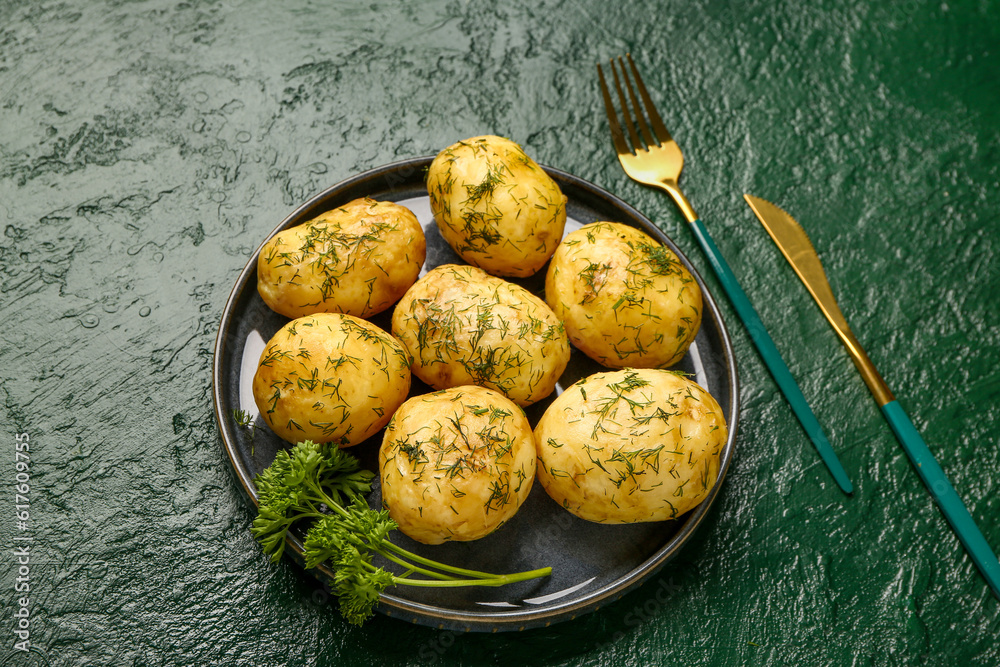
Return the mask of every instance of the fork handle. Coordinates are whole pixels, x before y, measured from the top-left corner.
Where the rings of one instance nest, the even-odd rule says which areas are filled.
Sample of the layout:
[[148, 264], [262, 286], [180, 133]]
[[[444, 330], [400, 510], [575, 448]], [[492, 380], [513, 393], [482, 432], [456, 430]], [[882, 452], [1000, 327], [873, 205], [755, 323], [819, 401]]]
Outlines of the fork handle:
[[853, 493], [853, 486], [824, 432], [757, 313], [701, 220], [697, 218], [690, 222], [695, 235], [728, 297], [748, 331], [763, 360], [810, 439], [840, 488], [847, 494]]

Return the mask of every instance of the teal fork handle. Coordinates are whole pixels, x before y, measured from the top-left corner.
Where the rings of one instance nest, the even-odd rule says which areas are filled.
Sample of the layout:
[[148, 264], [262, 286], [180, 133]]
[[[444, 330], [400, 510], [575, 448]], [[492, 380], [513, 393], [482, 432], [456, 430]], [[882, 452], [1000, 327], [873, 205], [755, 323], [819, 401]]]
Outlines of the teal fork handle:
[[838, 485], [847, 494], [854, 492], [852, 484], [819, 423], [748, 298], [700, 219], [695, 219], [691, 223], [696, 237], [731, 302], [747, 329], [762, 358], [807, 434]]
[[880, 407], [901, 445], [961, 542], [983, 575], [996, 597], [1000, 600], [1000, 562], [982, 534], [965, 505], [952, 486], [912, 422], [897, 401], [893, 400]]

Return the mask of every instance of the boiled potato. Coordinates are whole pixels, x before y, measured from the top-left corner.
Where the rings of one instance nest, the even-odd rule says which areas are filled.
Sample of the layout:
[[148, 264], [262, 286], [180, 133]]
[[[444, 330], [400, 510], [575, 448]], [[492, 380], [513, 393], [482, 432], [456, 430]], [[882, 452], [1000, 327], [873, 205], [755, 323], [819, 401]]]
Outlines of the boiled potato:
[[302, 224], [279, 232], [260, 249], [257, 268], [259, 294], [267, 305], [280, 314], [293, 318], [320, 312], [333, 312], [368, 317], [387, 309], [414, 283], [425, 260], [426, 244], [423, 231], [415, 215], [408, 209], [396, 203], [359, 198]]
[[290, 442], [309, 440], [320, 443], [332, 442], [342, 447], [357, 444], [374, 434], [385, 425], [408, 394], [411, 380], [409, 356], [403, 347], [387, 333], [369, 322], [349, 315], [321, 313], [292, 320], [273, 336], [263, 351], [252, 385], [256, 405], [268, 426], [281, 438]]
[[475, 267], [460, 265], [442, 265], [427, 273], [401, 299], [393, 312], [392, 331], [413, 358], [412, 372], [436, 390], [470, 383], [498, 390], [521, 406], [530, 405], [550, 394], [569, 361], [570, 347], [563, 325], [541, 299], [519, 286], [488, 274]]
[[532, 486], [536, 470], [535, 445], [530, 425], [521, 408], [497, 392], [474, 385], [448, 389], [408, 399], [397, 411], [387, 427], [379, 454], [382, 502], [403, 533], [418, 541], [429, 544], [480, 539], [511, 519], [527, 497]]
[[567, 510], [584, 520], [614, 524], [675, 519], [704, 500], [718, 479], [720, 456], [727, 439], [727, 427], [722, 410], [714, 398], [697, 384], [673, 372], [660, 369], [625, 369], [595, 374], [569, 387], [550, 405], [536, 426], [535, 437], [538, 455], [538, 479], [549, 495]]
[[698, 283], [673, 252], [638, 229], [620, 223], [596, 222], [587, 225], [567, 235], [554, 254], [546, 276], [546, 301], [565, 325], [571, 342], [592, 359], [611, 368], [636, 367], [669, 367], [682, 358], [698, 332], [702, 315], [702, 296]]
[[495, 276], [524, 277], [535, 274], [551, 256], [561, 239], [566, 218], [566, 200], [555, 181], [514, 142], [501, 137], [487, 135], [471, 138], [448, 147], [436, 156], [428, 170], [427, 185], [432, 211], [442, 236], [463, 260]]

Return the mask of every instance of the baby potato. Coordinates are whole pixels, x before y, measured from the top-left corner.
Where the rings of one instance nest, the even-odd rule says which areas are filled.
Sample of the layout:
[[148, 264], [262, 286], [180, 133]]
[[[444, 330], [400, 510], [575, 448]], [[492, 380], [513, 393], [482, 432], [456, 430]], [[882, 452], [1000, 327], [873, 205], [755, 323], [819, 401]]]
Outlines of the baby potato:
[[496, 276], [525, 277], [535, 274], [551, 256], [561, 239], [566, 218], [566, 199], [553, 179], [514, 142], [505, 138], [488, 135], [457, 142], [437, 155], [430, 166], [427, 176], [427, 184], [431, 207], [441, 235], [463, 260]]
[[379, 454], [382, 502], [403, 533], [422, 543], [439, 544], [448, 541], [470, 541], [488, 535], [513, 517], [530, 492], [536, 471], [535, 446], [530, 424], [520, 408], [500, 393], [481, 387], [465, 385], [411, 398], [398, 409], [387, 427]]
[[702, 314], [702, 296], [698, 283], [673, 252], [638, 229], [619, 223], [597, 222], [586, 225], [567, 235], [555, 252], [546, 275], [546, 301], [565, 325], [570, 341], [579, 349], [599, 363], [612, 368], [637, 367], [669, 367], [682, 358], [699, 330]]
[[720, 455], [728, 437], [726, 421], [716, 400], [697, 384], [673, 372], [660, 369], [625, 369], [595, 374], [569, 387], [550, 405], [536, 426], [535, 438], [538, 455], [538, 479], [549, 495], [572, 514], [589, 521], [613, 524], [668, 520], [677, 518], [704, 500], [718, 479]]
[[263, 351], [252, 384], [253, 395], [261, 415], [274, 433], [292, 443], [307, 439], [319, 443], [334, 443], [342, 447], [358, 444], [382, 428], [408, 394], [411, 380], [409, 355], [401, 345], [387, 333], [369, 322], [349, 315], [319, 313], [292, 320], [273, 336]]
[[359, 198], [302, 224], [279, 232], [261, 248], [257, 263], [258, 292], [268, 306], [285, 317], [294, 318], [320, 312], [332, 312], [368, 317], [387, 309], [414, 283], [425, 260], [426, 244], [423, 231], [415, 215], [408, 209], [396, 203]]
[[393, 312], [392, 331], [413, 358], [412, 372], [435, 389], [471, 384], [487, 387], [501, 392], [519, 405], [527, 406], [549, 395], [569, 362], [570, 348], [564, 327], [544, 302], [520, 286], [490, 275], [478, 268], [462, 265], [442, 265], [428, 272], [401, 299]]

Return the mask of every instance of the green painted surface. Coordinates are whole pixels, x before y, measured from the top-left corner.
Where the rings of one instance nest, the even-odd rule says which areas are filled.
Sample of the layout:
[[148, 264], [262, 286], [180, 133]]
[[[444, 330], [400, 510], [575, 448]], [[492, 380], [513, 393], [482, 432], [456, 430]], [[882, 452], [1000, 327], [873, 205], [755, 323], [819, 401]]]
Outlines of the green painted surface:
[[[0, 437], [3, 443], [0, 665], [418, 665], [1000, 664], [1000, 605], [948, 529], [832, 332], [741, 199], [744, 191], [776, 201], [800, 219], [820, 252], [844, 312], [995, 549], [1000, 549], [1000, 460], [996, 431], [1000, 418], [1000, 236], [996, 203], [1000, 192], [1000, 8], [994, 2], [812, 3], [658, 2], [611, 9], [596, 1], [490, 3], [434, 2], [403, 10], [396, 3], [222, 2], [0, 2]], [[436, 151], [457, 139], [488, 132], [515, 138], [539, 161], [574, 173], [619, 195], [660, 223], [718, 289], [689, 231], [666, 196], [628, 181], [614, 159], [597, 87], [594, 61], [631, 50], [687, 158], [683, 186], [758, 309], [856, 484], [853, 498], [837, 490], [728, 306], [723, 304], [739, 358], [743, 407], [737, 454], [716, 506], [695, 540], [659, 576], [615, 604], [583, 618], [519, 635], [454, 635], [379, 616], [362, 629], [346, 626], [311, 579], [288, 563], [268, 564], [246, 531], [252, 516], [227, 468], [211, 413], [210, 368], [217, 323], [232, 283], [261, 238], [307, 196], [363, 169]], [[16, 536], [33, 535], [30, 602], [32, 654], [14, 652]], [[31, 435], [30, 524], [19, 532], [12, 513], [16, 432]]]

